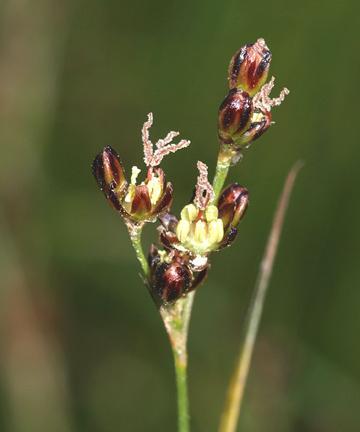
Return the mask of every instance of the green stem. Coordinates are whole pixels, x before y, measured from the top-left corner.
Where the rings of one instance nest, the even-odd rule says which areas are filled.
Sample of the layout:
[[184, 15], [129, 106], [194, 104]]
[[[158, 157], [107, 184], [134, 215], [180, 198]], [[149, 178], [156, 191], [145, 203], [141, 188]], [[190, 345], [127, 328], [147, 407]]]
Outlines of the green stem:
[[286, 212], [294, 183], [297, 175], [302, 163], [298, 162], [292, 168], [287, 177], [274, 217], [273, 223], [259, 271], [255, 286], [254, 295], [249, 310], [248, 319], [245, 331], [245, 338], [241, 348], [234, 372], [229, 385], [225, 406], [222, 415], [219, 428], [219, 432], [234, 432], [236, 431], [246, 384], [257, 335], [265, 299], [274, 263]]
[[173, 353], [177, 388], [178, 416], [178, 432], [190, 432], [190, 426], [189, 407], [187, 381], [187, 366], [188, 362], [187, 347], [187, 341], [190, 318], [194, 296], [194, 292], [190, 292], [186, 297], [178, 300], [175, 304], [161, 306], [160, 311], [166, 330], [168, 334]]
[[131, 242], [136, 254], [138, 260], [140, 264], [144, 274], [147, 277], [149, 274], [149, 267], [148, 262], [143, 252], [141, 241], [141, 237], [143, 226], [143, 224], [138, 224], [136, 225], [128, 222], [127, 226], [129, 231]]
[[178, 410], [178, 428], [179, 432], [189, 432], [190, 429], [189, 424], [189, 404], [188, 399], [187, 376], [187, 362], [183, 363], [176, 354], [174, 351], [174, 359], [176, 379], [177, 390]]
[[222, 189], [230, 168], [232, 159], [236, 157], [236, 154], [238, 154], [240, 160], [241, 155], [228, 147], [223, 145], [220, 149], [217, 161], [216, 169], [214, 178], [213, 182], [214, 196], [213, 203], [216, 204]]

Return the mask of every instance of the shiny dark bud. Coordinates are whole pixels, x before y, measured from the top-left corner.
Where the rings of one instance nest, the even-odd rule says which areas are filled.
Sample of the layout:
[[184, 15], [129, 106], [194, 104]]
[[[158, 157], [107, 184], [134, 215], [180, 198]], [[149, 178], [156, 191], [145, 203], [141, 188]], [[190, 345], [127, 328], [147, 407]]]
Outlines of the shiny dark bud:
[[249, 127], [245, 133], [241, 137], [237, 143], [239, 145], [246, 148], [254, 141], [264, 134], [268, 130], [271, 125], [271, 118], [272, 120], [271, 112], [257, 112], [253, 114], [251, 123]]
[[239, 141], [250, 125], [253, 109], [252, 98], [245, 92], [235, 88], [230, 91], [220, 106], [218, 116], [218, 132], [221, 142], [225, 144], [235, 144]]
[[191, 286], [192, 275], [189, 267], [176, 262], [168, 264], [164, 263], [160, 264], [156, 269], [154, 277], [156, 281], [155, 290], [156, 288], [156, 294], [165, 302], [172, 302], [183, 296], [184, 294], [188, 292]]
[[207, 267], [198, 273], [193, 271], [189, 262], [189, 256], [178, 251], [173, 250], [170, 254], [164, 251], [159, 252], [155, 246], [152, 246], [149, 253], [150, 279], [149, 284], [151, 293], [155, 301], [160, 305], [174, 302], [194, 289], [205, 279], [207, 272]]
[[92, 172], [100, 188], [113, 207], [117, 210], [121, 208], [120, 202], [127, 186], [127, 184], [123, 168], [119, 157], [115, 150], [112, 147], [108, 146], [103, 149], [103, 151], [97, 155], [92, 165]]
[[258, 39], [255, 43], [246, 45], [242, 47], [235, 53], [230, 62], [228, 71], [229, 87], [231, 88], [238, 88], [247, 92], [252, 96], [257, 93], [262, 86], [266, 81], [268, 74], [272, 55], [264, 40], [265, 39]]
[[224, 240], [221, 246], [228, 246], [235, 238], [237, 234], [237, 228], [247, 209], [249, 201], [249, 196], [248, 191], [246, 188], [234, 183], [227, 187], [220, 196], [218, 203], [219, 218], [223, 220], [225, 236], [224, 234]]
[[221, 194], [218, 201], [218, 206], [219, 216], [223, 221], [225, 231], [231, 226], [236, 228], [240, 221], [244, 216], [248, 206], [249, 201], [249, 197], [248, 190], [244, 187], [236, 183], [234, 183], [224, 189]]

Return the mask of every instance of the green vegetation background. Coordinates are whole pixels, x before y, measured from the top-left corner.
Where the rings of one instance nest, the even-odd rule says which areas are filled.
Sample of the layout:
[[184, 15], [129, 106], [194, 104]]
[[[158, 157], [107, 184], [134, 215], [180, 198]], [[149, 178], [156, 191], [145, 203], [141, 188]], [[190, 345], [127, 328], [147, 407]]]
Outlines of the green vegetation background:
[[[257, 432], [354, 432], [360, 430], [360, 330], [359, 197], [358, 79], [360, 70], [358, 50], [359, 4], [356, 0], [332, 1], [200, 1], [2, 0], [0, 4], [0, 135], [2, 149], [0, 177], [0, 429], [5, 432], [102, 432], [175, 431], [176, 408], [171, 353], [158, 315], [138, 275], [140, 271], [121, 220], [109, 207], [96, 187], [90, 171], [91, 160], [104, 145], [110, 144], [119, 151], [128, 172], [133, 164], [143, 165], [139, 130], [149, 111], [154, 111], [153, 138], [158, 138], [173, 128], [192, 141], [190, 148], [168, 158], [163, 165], [175, 188], [175, 212], [189, 199], [196, 177], [195, 162], [203, 159], [213, 172], [218, 147], [216, 125], [217, 107], [226, 94], [226, 69], [232, 53], [243, 44], [264, 36], [273, 53], [271, 73], [277, 77], [276, 92], [285, 85], [292, 91], [285, 104], [273, 112], [276, 124], [246, 155], [245, 161], [230, 172], [229, 182], [236, 180], [250, 189], [251, 204], [234, 247], [213, 256], [210, 278], [197, 294], [190, 334], [190, 391], [193, 432], [215, 431], [228, 381], [236, 355], [245, 316], [276, 202], [289, 167], [300, 158], [306, 163], [294, 191], [267, 300], [239, 430]], [[155, 232], [151, 225], [145, 232], [147, 246]]]

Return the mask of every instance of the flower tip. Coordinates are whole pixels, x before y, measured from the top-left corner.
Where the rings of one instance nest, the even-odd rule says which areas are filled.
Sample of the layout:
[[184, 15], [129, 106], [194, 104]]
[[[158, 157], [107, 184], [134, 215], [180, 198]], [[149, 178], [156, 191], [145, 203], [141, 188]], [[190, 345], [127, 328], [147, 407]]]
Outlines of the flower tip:
[[272, 55], [263, 38], [259, 38], [255, 43], [245, 45], [238, 50], [233, 56], [230, 62], [228, 72], [229, 88], [239, 88], [247, 92], [252, 96], [257, 92], [266, 81], [270, 65]]

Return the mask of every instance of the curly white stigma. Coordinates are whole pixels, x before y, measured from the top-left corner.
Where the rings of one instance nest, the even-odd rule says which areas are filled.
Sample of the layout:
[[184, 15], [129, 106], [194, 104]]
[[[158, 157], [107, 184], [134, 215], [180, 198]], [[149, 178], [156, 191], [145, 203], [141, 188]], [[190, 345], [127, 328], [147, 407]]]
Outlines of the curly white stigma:
[[153, 123], [153, 114], [150, 112], [148, 115], [148, 120], [144, 124], [142, 130], [142, 140], [144, 148], [144, 161], [147, 167], [154, 167], [159, 165], [164, 157], [169, 154], [177, 151], [190, 145], [190, 140], [182, 140], [176, 144], [171, 141], [180, 134], [179, 132], [171, 131], [167, 134], [165, 138], [158, 140], [155, 145], [156, 149], [154, 152], [154, 146], [151, 140], [150, 141], [149, 131]]

